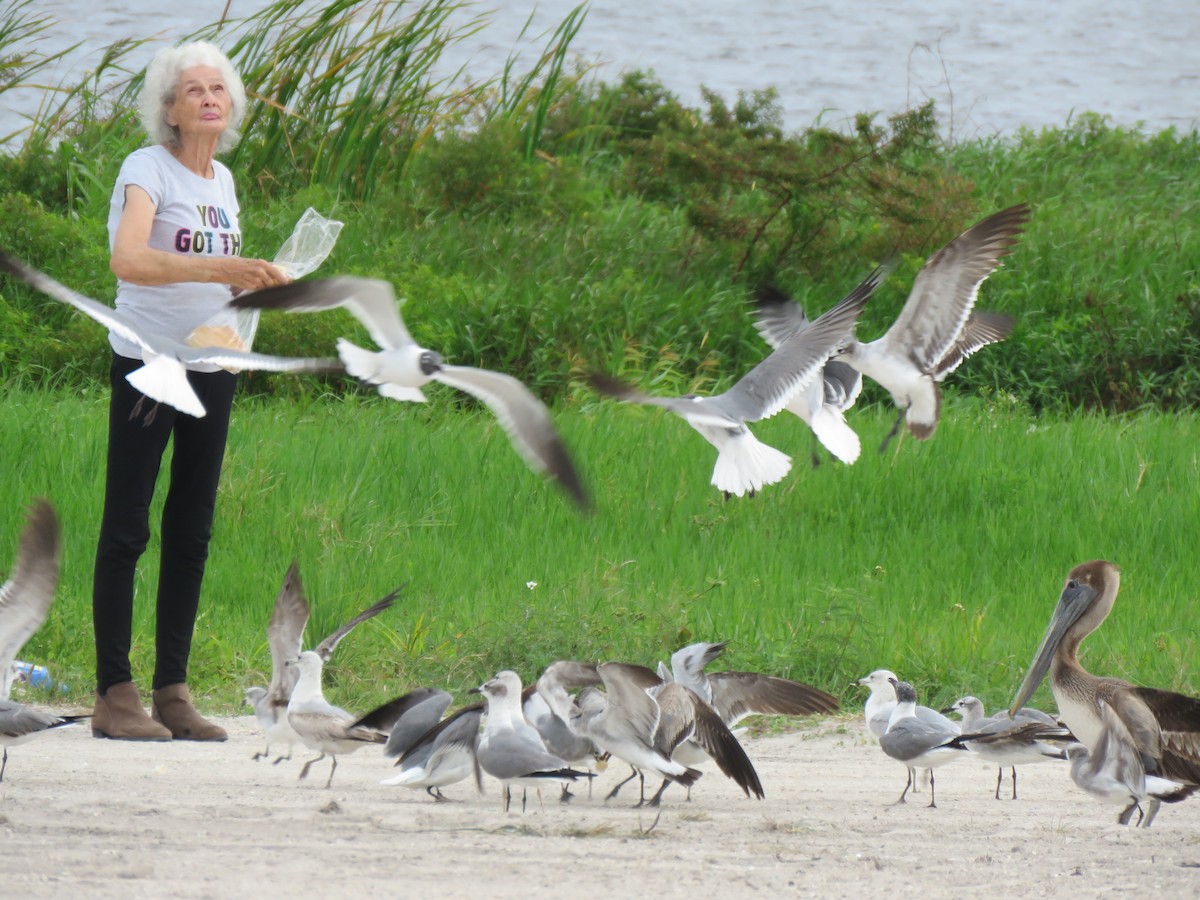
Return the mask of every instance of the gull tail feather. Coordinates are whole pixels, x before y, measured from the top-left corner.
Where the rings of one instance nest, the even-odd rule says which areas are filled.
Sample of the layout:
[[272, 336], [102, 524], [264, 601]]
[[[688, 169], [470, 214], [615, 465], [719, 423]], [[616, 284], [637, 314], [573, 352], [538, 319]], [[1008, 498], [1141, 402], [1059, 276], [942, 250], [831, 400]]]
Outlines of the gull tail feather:
[[824, 447], [839, 460], [848, 465], [855, 463], [861, 452], [861, 443], [856, 433], [846, 422], [842, 413], [827, 406], [823, 406], [814, 413], [810, 424], [813, 432]]
[[154, 356], [141, 367], [126, 376], [128, 382], [143, 394], [158, 402], [166, 404], [186, 414], [198, 418], [206, 416], [206, 410], [187, 379], [186, 370], [178, 361], [164, 356]]
[[760, 442], [747, 430], [727, 442], [720, 448], [711, 481], [714, 486], [727, 494], [740, 497], [748, 493], [752, 495], [764, 486], [776, 483], [787, 475], [791, 467], [790, 457], [778, 450]]

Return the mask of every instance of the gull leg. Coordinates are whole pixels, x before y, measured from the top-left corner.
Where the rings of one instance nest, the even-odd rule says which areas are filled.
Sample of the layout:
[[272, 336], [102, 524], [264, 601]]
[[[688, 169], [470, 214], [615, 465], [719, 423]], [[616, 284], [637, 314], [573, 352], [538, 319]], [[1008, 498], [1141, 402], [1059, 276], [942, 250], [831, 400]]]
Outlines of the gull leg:
[[506, 784], [502, 789], [501, 795], [502, 799], [502, 811], [506, 813], [509, 811], [511, 800], [511, 790]]
[[670, 783], [670, 779], [664, 779], [662, 785], [649, 801], [647, 802], [647, 806], [656, 807], [660, 806], [661, 797]]
[[1138, 826], [1145, 828], [1150, 827], [1161, 806], [1161, 800], [1156, 797], [1151, 797], [1148, 806], [1144, 822], [1139, 819]]
[[561, 785], [560, 804], [570, 804], [574, 796], [570, 790], [568, 784], [564, 783]]
[[325, 758], [325, 754], [323, 751], [319, 757], [310, 760], [306, 762], [298, 776], [298, 780], [304, 779], [307, 775], [312, 765], [317, 762]]
[[1118, 824], [1127, 825], [1130, 821], [1135, 810], [1139, 813], [1139, 821], [1143, 814], [1138, 802], [1135, 799], [1132, 803], [1123, 809], [1118, 818]]
[[1003, 768], [1001, 765], [998, 769], [998, 773], [995, 794], [995, 799], [999, 800], [1000, 789], [1002, 784]]
[[931, 802], [927, 808], [936, 808], [935, 797], [935, 784], [934, 773], [932, 769], [929, 770], [930, 778]]
[[336, 770], [337, 765], [336, 754], [331, 755], [332, 763], [331, 770], [327, 782], [325, 786], [327, 789], [330, 788], [334, 773]]
[[900, 430], [906, 413], [906, 408], [899, 410], [897, 417], [894, 422], [892, 427], [886, 436], [880, 448], [880, 453], [884, 452], [892, 440], [896, 437]]
[[0, 761], [0, 783], [4, 782], [3, 781], [3, 775], [6, 768], [8, 754], [7, 753], [7, 749], [8, 748], [4, 747], [2, 761]]
[[270, 748], [268, 744], [267, 746], [263, 751], [257, 752], [253, 755], [252, 759], [255, 761], [269, 757]]
[[289, 753], [285, 758], [282, 754], [275, 759], [272, 764], [277, 765], [283, 761], [290, 761], [292, 757], [291, 749], [289, 746]]
[[622, 781], [611, 790], [605, 799], [607, 801], [615, 798], [622, 787], [639, 774], [637, 768], [631, 768], [631, 775]]
[[1013, 800], [1017, 799], [1017, 775], [1016, 770], [1014, 765], [1012, 768], [1012, 794], [1011, 799]]
[[913, 770], [910, 768], [906, 770], [907, 774], [906, 786], [900, 797], [893, 805], [898, 805], [906, 803], [905, 796], [914, 783]]

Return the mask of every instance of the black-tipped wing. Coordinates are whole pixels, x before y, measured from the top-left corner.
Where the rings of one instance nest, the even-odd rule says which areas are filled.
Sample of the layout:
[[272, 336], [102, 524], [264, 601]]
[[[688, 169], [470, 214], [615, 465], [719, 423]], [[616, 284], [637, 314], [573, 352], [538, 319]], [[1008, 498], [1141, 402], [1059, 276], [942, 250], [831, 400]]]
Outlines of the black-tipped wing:
[[801, 305], [775, 286], [771, 285], [762, 285], [756, 291], [753, 300], [755, 306], [754, 319], [755, 328], [766, 343], [772, 348], [777, 348], [786, 340], [809, 327], [810, 322]]
[[833, 352], [849, 337], [858, 318], [873, 292], [891, 271], [891, 265], [879, 267], [835, 306], [811, 323], [809, 327], [792, 335], [784, 341], [765, 359], [748, 372], [727, 393], [711, 399], [725, 412], [741, 421], [755, 421], [772, 416], [787, 406], [792, 397], [819, 376], [825, 363]]
[[942, 381], [958, 367], [965, 359], [984, 346], [1004, 340], [1011, 334], [1015, 321], [1012, 317], [1002, 314], [974, 309], [968, 318], [958, 338], [944, 357], [938, 361], [933, 370], [933, 375], [936, 381]]
[[341, 626], [327, 637], [314, 650], [323, 660], [327, 662], [338, 643], [358, 625], [391, 607], [395, 599], [406, 585], [402, 585], [368, 608]]
[[388, 758], [400, 757], [418, 740], [438, 724], [453, 698], [449, 692], [437, 688], [425, 687], [414, 690], [395, 701], [394, 712], [395, 718], [391, 728], [388, 741], [384, 748], [384, 756]]
[[907, 354], [922, 371], [932, 372], [939, 361], [947, 356], [960, 334], [976, 300], [981, 283], [997, 268], [1001, 259], [1010, 253], [1018, 242], [1020, 233], [1030, 214], [1029, 205], [1022, 203], [987, 217], [965, 231], [928, 259], [915, 281], [905, 306], [883, 339], [896, 355]]
[[272, 616], [267, 628], [268, 643], [271, 656], [271, 679], [268, 689], [269, 704], [285, 710], [299, 676], [298, 668], [285, 665], [287, 660], [297, 658], [303, 648], [303, 635], [310, 613], [310, 607], [304, 595], [297, 562], [293, 561], [286, 573], [274, 606]]
[[350, 276], [327, 278], [293, 282], [258, 291], [242, 293], [229, 304], [235, 308], [279, 309], [295, 312], [321, 311], [344, 306], [365, 326], [375, 342], [384, 349], [397, 349], [414, 343], [402, 320], [392, 285], [384, 280]]
[[758, 673], [744, 672], [721, 672], [708, 675], [713, 698], [711, 703], [725, 723], [731, 727], [745, 717], [754, 714], [794, 716], [833, 712], [840, 708], [837, 699], [828, 693], [802, 683]]
[[580, 507], [587, 508], [588, 500], [582, 482], [552, 421], [548, 409], [520, 380], [510, 375], [472, 367], [443, 365], [432, 377], [437, 380], [470, 394], [488, 406], [518, 452], [530, 467], [555, 479], [571, 496]]

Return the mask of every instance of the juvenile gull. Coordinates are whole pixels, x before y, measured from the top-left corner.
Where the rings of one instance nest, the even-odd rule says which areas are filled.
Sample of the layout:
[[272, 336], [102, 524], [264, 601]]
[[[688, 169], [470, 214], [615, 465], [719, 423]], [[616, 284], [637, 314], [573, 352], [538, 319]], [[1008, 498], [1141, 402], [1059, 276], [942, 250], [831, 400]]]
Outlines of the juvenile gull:
[[[1135, 809], [1139, 814], [1137, 826], [1150, 827], [1162, 802], [1179, 802], [1198, 790], [1196, 785], [1185, 785], [1145, 773], [1142, 760], [1129, 729], [1108, 703], [1098, 698], [1097, 707], [1102, 724], [1099, 739], [1095, 748], [1091, 751], [1081, 743], [1068, 747], [1067, 754], [1071, 762], [1071, 779], [1082, 789], [1104, 802], [1124, 807], [1117, 820], [1121, 824], [1128, 824]], [[1140, 803], [1150, 799], [1147, 810], [1143, 813]]]
[[[286, 663], [298, 658], [303, 648], [303, 635], [311, 611], [304, 593], [297, 562], [293, 561], [285, 574], [267, 629], [268, 643], [271, 656], [271, 679], [266, 689], [257, 686], [245, 688], [245, 701], [253, 707], [257, 719], [265, 734], [267, 743], [265, 749], [253, 755], [255, 760], [268, 757], [272, 746], [287, 745], [287, 756], [277, 756], [273, 764], [291, 758], [293, 745], [302, 741], [289, 722], [288, 705], [299, 674], [299, 669]], [[342, 625], [322, 640], [314, 650], [327, 663], [338, 643], [358, 625], [391, 607], [402, 587], [386, 596]]]
[[[958, 700], [942, 712], [958, 711], [962, 717], [962, 739], [965, 746], [981, 757], [998, 765], [995, 799], [999, 799], [1004, 767], [1010, 767], [1012, 774], [1012, 800], [1017, 799], [1017, 779], [1016, 766], [1066, 759], [1066, 754], [1059, 744], [1075, 740], [1067, 729], [1058, 727], [1052, 718], [1038, 711], [1024, 708], [1011, 718], [1005, 713], [998, 716], [985, 716], [983, 702], [973, 696], [966, 696]], [[1022, 730], [1023, 726], [1031, 726], [1035, 728]]]
[[[188, 381], [186, 365], [205, 363], [232, 370], [247, 369], [281, 372], [338, 373], [346, 371], [338, 360], [282, 357], [218, 346], [194, 347], [166, 336], [152, 333], [134, 323], [122, 312], [76, 292], [43, 273], [33, 269], [7, 252], [0, 250], [0, 268], [53, 298], [74, 307], [118, 335], [140, 346], [144, 365], [126, 376], [128, 381], [145, 396], [197, 418], [206, 415], [205, 408]], [[152, 421], [155, 411], [153, 407], [145, 416], [145, 423]], [[135, 407], [133, 415], [140, 413], [140, 403]]]
[[1147, 774], [1185, 785], [1200, 785], [1200, 700], [1175, 692], [1133, 685], [1121, 679], [1095, 676], [1083, 668], [1076, 655], [1083, 640], [1101, 625], [1112, 609], [1121, 583], [1118, 568], [1108, 561], [1096, 560], [1076, 566], [1068, 575], [1042, 641], [1009, 709], [1012, 713], [1032, 695], [1047, 673], [1062, 721], [1090, 752], [1097, 753], [1106, 729], [1099, 702], [1106, 704], [1129, 732]]
[[286, 666], [298, 668], [299, 676], [288, 704], [288, 720], [302, 742], [320, 755], [305, 762], [299, 774], [298, 779], [304, 779], [312, 765], [328, 756], [332, 759], [330, 774], [325, 787], [330, 788], [337, 765], [337, 756], [350, 754], [365, 744], [385, 744], [392, 721], [387, 719], [386, 713], [395, 701], [390, 702], [361, 718], [329, 703], [324, 697], [321, 685], [323, 658], [315, 651], [302, 651], [298, 658], [287, 661]]
[[916, 694], [912, 684], [893, 680], [897, 701], [886, 732], [880, 738], [880, 746], [887, 755], [905, 764], [908, 776], [905, 788], [897, 802], [904, 803], [907, 792], [914, 783], [914, 768], [930, 769], [931, 808], [936, 808], [935, 783], [933, 769], [965, 755], [966, 751], [961, 745], [950, 746], [946, 744], [957, 736], [956, 731], [927, 722], [916, 715]]
[[[474, 690], [484, 695], [487, 706], [483, 732], [476, 749], [480, 767], [501, 782], [503, 793], [503, 810], [509, 811], [512, 785], [536, 789], [540, 798], [540, 786], [551, 781], [561, 783], [594, 776], [589, 773], [573, 769], [562, 759], [546, 749], [536, 730], [526, 722], [522, 709], [522, 685], [515, 672], [504, 670]], [[522, 811], [526, 808], [523, 798]]]
[[884, 335], [871, 343], [850, 340], [834, 358], [844, 361], [888, 390], [900, 413], [884, 444], [884, 448], [906, 419], [909, 430], [916, 439], [929, 439], [939, 423], [941, 399], [938, 384], [973, 352], [1010, 334], [1012, 319], [995, 313], [972, 313], [981, 283], [997, 268], [1001, 259], [1012, 251], [1031, 212], [1026, 204], [1019, 204], [981, 220], [929, 258], [917, 276], [902, 312]]
[[789, 337], [726, 392], [712, 396], [661, 397], [643, 393], [615, 378], [593, 372], [589, 378], [594, 389], [626, 402], [662, 407], [682, 418], [719, 451], [710, 482], [727, 496], [753, 495], [763, 487], [780, 481], [791, 469], [790, 457], [758, 441], [745, 424], [771, 417], [788, 406], [791, 400], [820, 378], [824, 364], [848, 336], [872, 293], [891, 269], [879, 268], [808, 328]]
[[581, 508], [589, 506], [584, 487], [544, 404], [517, 378], [485, 369], [445, 364], [439, 354], [416, 344], [401, 318], [392, 285], [384, 280], [347, 276], [298, 282], [241, 295], [231, 302], [235, 308], [284, 309], [295, 312], [319, 311], [345, 306], [366, 328], [381, 351], [366, 350], [341, 337], [336, 346], [348, 373], [376, 387], [381, 395], [401, 401], [424, 402], [423, 385], [435, 380], [472, 395], [490, 409], [518, 452], [532, 469], [555, 479]]

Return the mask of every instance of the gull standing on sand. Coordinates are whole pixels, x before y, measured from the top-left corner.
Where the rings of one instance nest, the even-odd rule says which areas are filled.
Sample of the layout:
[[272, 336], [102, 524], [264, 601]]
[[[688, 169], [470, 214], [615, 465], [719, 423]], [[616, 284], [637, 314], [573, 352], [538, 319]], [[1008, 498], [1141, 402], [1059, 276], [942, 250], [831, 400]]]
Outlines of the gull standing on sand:
[[932, 436], [940, 418], [941, 395], [938, 385], [969, 355], [984, 346], [1005, 339], [1014, 325], [1011, 317], [973, 310], [981, 283], [998, 267], [1001, 259], [1012, 251], [1031, 212], [1027, 204], [1019, 204], [981, 220], [929, 258], [917, 276], [904, 307], [892, 326], [881, 338], [865, 344], [851, 339], [834, 358], [850, 365], [888, 390], [900, 412], [881, 449], [894, 437], [905, 419], [913, 437], [923, 440]]
[[819, 378], [827, 360], [849, 336], [860, 312], [891, 268], [880, 267], [853, 290], [843, 300], [812, 323], [810, 327], [789, 337], [724, 393], [707, 397], [696, 396], [664, 397], [645, 394], [611, 376], [594, 373], [588, 377], [594, 389], [626, 402], [663, 407], [684, 419], [719, 452], [710, 482], [727, 496], [752, 496], [762, 487], [778, 482], [788, 474], [792, 465], [789, 456], [757, 440], [745, 424], [768, 418], [785, 408]]
[[[891, 670], [876, 670], [857, 681], [859, 685], [868, 686], [870, 693], [864, 705], [864, 720], [869, 730], [878, 740], [886, 731], [897, 702], [894, 684], [900, 678]], [[936, 710], [919, 704], [915, 709], [915, 714], [928, 724], [957, 735], [961, 731], [957, 723]], [[921, 771], [919, 779], [914, 769], [909, 776], [914, 789], [923, 788], [929, 781], [929, 770]]]
[[[578, 698], [571, 714], [571, 728], [592, 739], [598, 748], [627, 763], [639, 773], [648, 772], [689, 787], [703, 775], [700, 771], [671, 759], [669, 752], [658, 739], [659, 726], [662, 719], [660, 706], [646, 689], [662, 684], [660, 680], [642, 667], [613, 662], [599, 664], [596, 669], [605, 689], [604, 696], [597, 692], [589, 694], [587, 703]], [[605, 799], [612, 799], [620, 789], [620, 783]], [[647, 684], [647, 674], [654, 678], [654, 683]]]
[[400, 315], [392, 285], [383, 280], [349, 276], [296, 282], [242, 295], [231, 302], [235, 308], [284, 309], [294, 312], [320, 311], [345, 306], [366, 328], [381, 351], [362, 349], [344, 338], [337, 339], [338, 352], [349, 374], [377, 387], [381, 395], [401, 401], [424, 402], [423, 386], [435, 380], [472, 395], [490, 409], [518, 452], [532, 469], [555, 479], [581, 508], [589, 506], [584, 487], [544, 404], [517, 378], [485, 369], [445, 364], [439, 354], [418, 345], [409, 333]]
[[486, 703], [480, 702], [460, 709], [434, 726], [410, 745], [395, 765], [402, 770], [399, 774], [380, 782], [385, 785], [400, 785], [410, 788], [423, 788], [436, 801], [447, 801], [440, 788], [474, 777], [477, 791], [482, 792], [482, 776], [477, 757], [477, 747]]
[[[1066, 759], [1066, 752], [1050, 741], [1065, 742], [1075, 740], [1067, 729], [1059, 727], [1051, 717], [1040, 711], [1024, 708], [1011, 718], [1004, 714], [1000, 716], [985, 716], [983, 702], [971, 695], [961, 698], [941, 712], [958, 711], [962, 717], [962, 740], [967, 749], [998, 765], [995, 799], [999, 799], [1004, 767], [1009, 766], [1012, 771], [1012, 800], [1017, 799], [1017, 781], [1016, 766]], [[1023, 726], [1036, 726], [1033, 731], [1022, 731]]]
[[[562, 759], [547, 751], [536, 730], [525, 720], [522, 708], [522, 684], [515, 672], [504, 670], [474, 690], [483, 694], [487, 705], [483, 733], [478, 742], [477, 755], [480, 767], [502, 783], [504, 812], [509, 810], [512, 785], [536, 789], [540, 800], [541, 785], [549, 782], [566, 783], [593, 776], [589, 773], [573, 769]], [[523, 798], [522, 811], [526, 808]]]
[[[265, 734], [267, 743], [265, 749], [253, 755], [255, 760], [268, 757], [272, 746], [287, 745], [287, 756], [277, 756], [273, 764], [291, 758], [293, 745], [302, 741], [291, 725], [288, 714], [288, 706], [299, 675], [299, 667], [287, 665], [288, 661], [297, 659], [303, 648], [303, 635], [311, 611], [303, 590], [297, 562], [293, 561], [285, 574], [267, 630], [271, 661], [271, 679], [266, 689], [255, 686], [244, 689], [245, 701], [251, 705]], [[315, 650], [323, 663], [328, 662], [338, 643], [358, 625], [391, 607], [401, 588], [389, 594], [339, 627], [318, 644]]]
[[[729, 671], [708, 674], [704, 669], [724, 652], [727, 642], [698, 642], [684, 647], [672, 654], [670, 668], [660, 663], [658, 673], [664, 682], [675, 682], [689, 689], [702, 701], [713, 708], [725, 726], [732, 731], [742, 720], [751, 715], [779, 715], [796, 716], [835, 712], [839, 707], [837, 698], [804, 683], [753, 672]], [[693, 767], [712, 759], [703, 747], [693, 739], [679, 744], [672, 756], [674, 760]], [[743, 729], [732, 732], [736, 738]]]
[[[1133, 737], [1126, 725], [1105, 700], [1097, 699], [1097, 708], [1102, 724], [1098, 742], [1092, 751], [1082, 744], [1076, 744], [1068, 748], [1067, 755], [1071, 762], [1071, 777], [1077, 786], [1104, 802], [1123, 806], [1117, 822], [1123, 825], [1128, 824], [1135, 809], [1139, 814], [1137, 826], [1150, 827], [1162, 802], [1179, 802], [1198, 790], [1196, 785], [1179, 783], [1146, 773]], [[1148, 798], [1150, 802], [1145, 813], [1139, 804]]]
[[[137, 325], [124, 313], [74, 291], [43, 273], [33, 269], [7, 252], [0, 250], [0, 268], [53, 298], [74, 307], [121, 337], [136, 344], [141, 350], [144, 365], [127, 376], [127, 380], [146, 397], [197, 418], [205, 416], [206, 410], [188, 380], [186, 366], [190, 364], [209, 364], [231, 370], [248, 369], [278, 372], [343, 373], [346, 369], [338, 360], [280, 357], [222, 346], [194, 347], [165, 336], [152, 333]], [[155, 408], [151, 408], [143, 420], [148, 424], [153, 420]], [[140, 402], [134, 410], [134, 416], [140, 411]]]
[[404, 699], [393, 700], [362, 717], [356, 717], [345, 710], [328, 703], [323, 694], [321, 683], [323, 658], [315, 651], [303, 651], [297, 659], [289, 660], [286, 665], [299, 669], [299, 676], [288, 705], [288, 720], [302, 742], [320, 755], [305, 762], [298, 778], [305, 779], [311, 766], [329, 756], [333, 761], [325, 788], [330, 788], [337, 765], [337, 754], [350, 754], [365, 744], [385, 744], [394, 720], [393, 705]]
[[3, 782], [8, 756], [8, 747], [24, 743], [44, 731], [72, 724], [89, 716], [59, 716], [33, 709], [10, 699], [11, 686], [16, 676], [14, 662], [22, 647], [44, 622], [48, 614], [58, 582], [61, 551], [59, 527], [53, 507], [45, 499], [38, 499], [29, 507], [26, 524], [20, 536], [16, 558], [9, 577], [0, 587], [0, 745], [3, 749], [0, 765], [0, 782]]
[[916, 692], [910, 683], [892, 680], [897, 700], [886, 732], [880, 738], [880, 746], [887, 755], [905, 764], [908, 775], [906, 786], [897, 803], [904, 803], [907, 792], [914, 784], [914, 768], [930, 769], [931, 808], [936, 808], [935, 783], [933, 769], [966, 755], [966, 747], [946, 745], [958, 736], [957, 729], [948, 729], [919, 718], [916, 713]]

